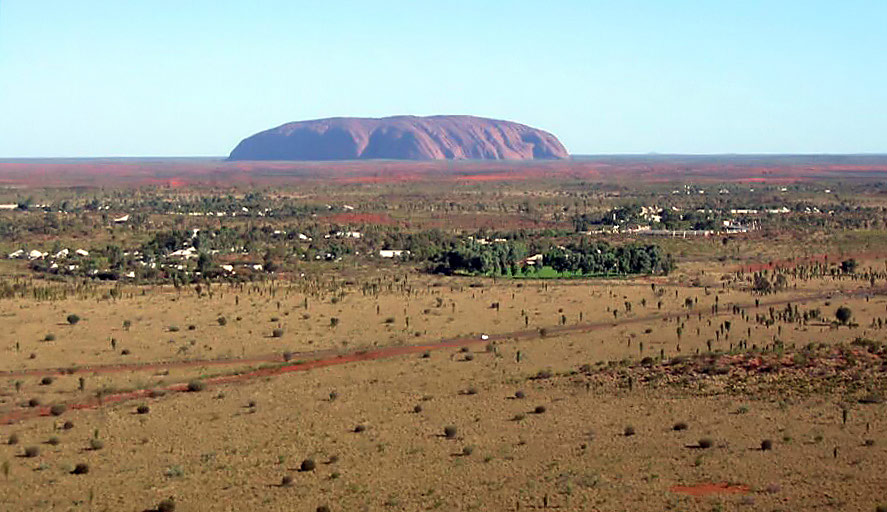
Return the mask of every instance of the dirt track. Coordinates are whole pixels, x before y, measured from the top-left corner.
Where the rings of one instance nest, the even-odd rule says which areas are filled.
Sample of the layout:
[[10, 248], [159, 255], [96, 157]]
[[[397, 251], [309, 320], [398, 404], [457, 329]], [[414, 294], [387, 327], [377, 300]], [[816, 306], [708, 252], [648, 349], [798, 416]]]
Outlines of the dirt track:
[[[684, 317], [688, 312], [677, 313], [657, 314], [614, 321], [583, 323], [565, 326], [554, 326], [541, 329], [530, 329], [490, 335], [485, 339], [478, 337], [458, 337], [444, 339], [434, 343], [382, 347], [376, 349], [339, 352], [328, 350], [298, 353], [287, 359], [279, 354], [240, 359], [193, 360], [184, 361], [123, 364], [0, 372], [0, 377], [37, 376], [48, 376], [78, 373], [116, 373], [130, 371], [153, 371], [166, 369], [208, 366], [248, 366], [262, 364], [273, 365], [247, 372], [204, 379], [206, 386], [247, 382], [255, 379], [331, 366], [386, 358], [484, 343], [536, 339], [544, 336], [591, 332], [608, 328]], [[188, 392], [187, 383], [179, 383], [160, 388], [147, 388], [107, 395], [100, 398], [64, 404], [70, 409], [90, 409], [141, 398], [147, 398], [159, 392]], [[758, 307], [767, 307], [795, 303], [799, 304], [824, 299], [838, 294], [849, 296], [887, 294], [886, 288], [861, 288], [853, 291], [820, 293], [787, 299], [783, 298], [760, 302]], [[0, 417], [0, 424], [11, 424], [28, 419], [51, 415], [49, 405], [13, 411]], [[734, 305], [746, 309], [755, 308], [755, 303], [724, 304], [716, 314], [709, 311], [695, 311], [705, 316], [716, 316], [727, 315]], [[293, 363], [288, 363], [288, 359], [298, 359]]]

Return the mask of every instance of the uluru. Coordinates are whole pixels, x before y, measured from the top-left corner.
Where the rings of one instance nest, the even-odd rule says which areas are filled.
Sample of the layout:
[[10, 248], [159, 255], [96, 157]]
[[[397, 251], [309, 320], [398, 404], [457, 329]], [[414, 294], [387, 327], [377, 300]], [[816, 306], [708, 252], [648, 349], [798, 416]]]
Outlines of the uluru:
[[568, 152], [555, 136], [545, 131], [514, 122], [463, 115], [424, 116], [397, 116], [381, 118], [338, 117], [288, 123], [253, 135], [241, 141], [229, 156], [229, 160], [302, 160], [306, 161], [383, 159], [400, 160], [516, 160], [561, 159], [569, 158]]

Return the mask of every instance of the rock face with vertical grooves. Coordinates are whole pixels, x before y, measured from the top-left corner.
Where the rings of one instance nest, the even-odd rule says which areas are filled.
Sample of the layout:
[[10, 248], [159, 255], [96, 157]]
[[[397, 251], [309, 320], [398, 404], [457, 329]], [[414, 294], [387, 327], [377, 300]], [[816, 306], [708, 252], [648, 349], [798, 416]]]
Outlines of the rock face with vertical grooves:
[[400, 116], [381, 118], [331, 118], [290, 123], [250, 136], [239, 143], [229, 156], [229, 160], [304, 160], [308, 161], [374, 159], [415, 160], [521, 160], [570, 158], [568, 152], [555, 136], [547, 132], [513, 122], [461, 115], [457, 116]]

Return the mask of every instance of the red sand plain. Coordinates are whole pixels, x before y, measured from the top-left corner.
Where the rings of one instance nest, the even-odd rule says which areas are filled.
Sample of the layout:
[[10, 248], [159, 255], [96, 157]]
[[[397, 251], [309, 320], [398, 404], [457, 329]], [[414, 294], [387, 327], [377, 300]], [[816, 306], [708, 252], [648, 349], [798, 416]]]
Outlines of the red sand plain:
[[495, 182], [562, 179], [609, 183], [661, 183], [673, 181], [759, 183], [783, 184], [821, 179], [884, 179], [887, 175], [887, 156], [871, 164], [793, 163], [776, 158], [765, 166], [756, 162], [709, 159], [698, 161], [627, 159], [619, 160], [593, 159], [517, 162], [487, 161], [389, 161], [297, 162], [228, 162], [221, 159], [39, 160], [0, 161], [0, 184], [13, 187], [118, 186], [156, 185], [174, 187], [194, 185], [213, 186], [276, 184], [322, 181], [340, 183], [400, 183], [433, 182], [452, 183]]

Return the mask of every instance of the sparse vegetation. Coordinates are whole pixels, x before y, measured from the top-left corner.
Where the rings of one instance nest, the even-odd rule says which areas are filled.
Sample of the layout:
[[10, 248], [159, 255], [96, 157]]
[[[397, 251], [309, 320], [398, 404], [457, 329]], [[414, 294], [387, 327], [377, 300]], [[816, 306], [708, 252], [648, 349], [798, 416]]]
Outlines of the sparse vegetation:
[[187, 388], [186, 388], [188, 392], [199, 392], [205, 390], [205, 382], [198, 380], [192, 380], [187, 383]]

